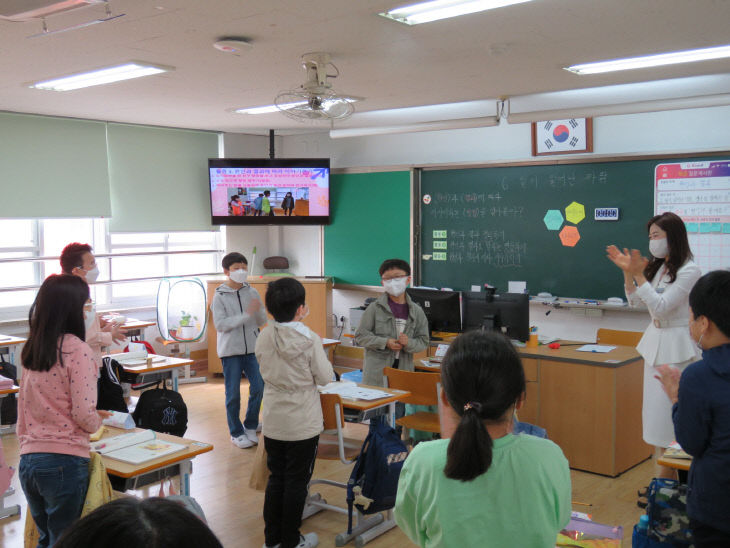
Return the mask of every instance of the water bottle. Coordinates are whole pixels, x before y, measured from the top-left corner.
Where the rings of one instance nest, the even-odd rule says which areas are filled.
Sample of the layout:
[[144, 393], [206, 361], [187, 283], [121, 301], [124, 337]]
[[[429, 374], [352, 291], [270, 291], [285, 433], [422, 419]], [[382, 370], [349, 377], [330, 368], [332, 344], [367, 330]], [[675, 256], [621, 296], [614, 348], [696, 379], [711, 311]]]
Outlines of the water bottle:
[[649, 516], [645, 514], [640, 516], [638, 523], [636, 527], [638, 532], [645, 534], [649, 533], [648, 532], [649, 522]]

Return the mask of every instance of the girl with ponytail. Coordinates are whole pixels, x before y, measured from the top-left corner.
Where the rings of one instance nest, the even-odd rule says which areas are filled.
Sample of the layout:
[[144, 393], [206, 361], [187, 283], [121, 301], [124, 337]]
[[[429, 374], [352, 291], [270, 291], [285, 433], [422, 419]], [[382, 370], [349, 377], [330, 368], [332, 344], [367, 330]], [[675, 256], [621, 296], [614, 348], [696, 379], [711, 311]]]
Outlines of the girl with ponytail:
[[527, 435], [512, 435], [513, 416], [524, 400], [525, 380], [521, 362], [511, 343], [501, 335], [492, 332], [474, 331], [460, 336], [451, 345], [442, 363], [442, 392], [440, 396], [440, 412], [442, 420], [442, 439], [418, 444], [408, 457], [401, 472], [395, 510], [396, 521], [413, 542], [424, 548], [478, 546], [483, 548], [513, 546], [531, 548], [554, 547], [557, 533], [569, 522], [571, 510], [571, 488], [568, 464], [560, 448], [551, 441]]

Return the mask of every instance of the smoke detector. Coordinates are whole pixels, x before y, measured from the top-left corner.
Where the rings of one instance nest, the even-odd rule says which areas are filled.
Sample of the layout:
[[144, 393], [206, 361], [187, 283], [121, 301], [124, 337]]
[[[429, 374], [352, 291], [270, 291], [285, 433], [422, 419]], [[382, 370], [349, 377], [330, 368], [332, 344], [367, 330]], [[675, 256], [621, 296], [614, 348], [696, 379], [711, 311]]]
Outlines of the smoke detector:
[[213, 44], [214, 48], [222, 52], [236, 55], [240, 55], [244, 51], [250, 49], [252, 46], [251, 42], [245, 39], [239, 38], [222, 38]]

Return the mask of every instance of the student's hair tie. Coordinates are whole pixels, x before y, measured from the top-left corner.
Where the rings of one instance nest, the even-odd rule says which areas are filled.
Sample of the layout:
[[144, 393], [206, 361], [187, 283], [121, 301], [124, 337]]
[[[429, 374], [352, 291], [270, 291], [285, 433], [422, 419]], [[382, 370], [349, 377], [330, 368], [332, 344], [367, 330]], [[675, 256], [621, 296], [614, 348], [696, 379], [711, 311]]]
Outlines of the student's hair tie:
[[475, 401], [470, 401], [472, 402], [467, 402], [464, 406], [464, 412], [465, 412], [472, 409], [478, 413], [481, 412], [481, 407], [482, 407], [480, 403]]

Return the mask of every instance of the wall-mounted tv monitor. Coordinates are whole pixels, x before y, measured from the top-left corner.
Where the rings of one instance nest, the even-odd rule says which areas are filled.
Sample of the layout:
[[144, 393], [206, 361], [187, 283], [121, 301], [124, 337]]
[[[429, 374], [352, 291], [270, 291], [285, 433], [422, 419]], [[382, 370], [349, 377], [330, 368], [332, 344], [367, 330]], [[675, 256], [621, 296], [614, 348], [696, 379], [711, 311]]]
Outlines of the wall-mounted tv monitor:
[[330, 217], [330, 163], [329, 159], [209, 159], [209, 178], [212, 225], [307, 225], [328, 224]]

